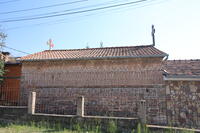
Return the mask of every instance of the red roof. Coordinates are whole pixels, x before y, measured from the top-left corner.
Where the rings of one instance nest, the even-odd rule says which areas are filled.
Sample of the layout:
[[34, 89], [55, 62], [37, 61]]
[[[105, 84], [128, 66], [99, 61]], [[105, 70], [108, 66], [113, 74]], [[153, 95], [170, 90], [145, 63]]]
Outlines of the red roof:
[[169, 76], [186, 76], [195, 77], [200, 76], [200, 60], [167, 60], [169, 61], [165, 61], [164, 66], [165, 74]]
[[159, 50], [153, 46], [151, 45], [147, 45], [145, 46], [136, 46], [118, 47], [111, 47], [97, 48], [79, 49], [60, 50], [48, 50], [25, 56], [20, 59], [20, 60], [25, 61], [45, 60], [56, 60], [67, 59], [65, 60], [72, 59], [92, 59], [111, 58], [122, 58], [149, 57], [163, 57], [167, 56], [167, 54]]

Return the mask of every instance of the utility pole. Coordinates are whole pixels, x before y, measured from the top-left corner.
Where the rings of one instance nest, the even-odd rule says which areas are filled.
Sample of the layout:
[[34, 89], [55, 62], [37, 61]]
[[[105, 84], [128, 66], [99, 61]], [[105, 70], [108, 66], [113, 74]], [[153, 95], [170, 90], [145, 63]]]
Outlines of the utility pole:
[[152, 30], [151, 35], [152, 33], [152, 38], [153, 44], [151, 45], [155, 46], [155, 29], [153, 24], [152, 26]]

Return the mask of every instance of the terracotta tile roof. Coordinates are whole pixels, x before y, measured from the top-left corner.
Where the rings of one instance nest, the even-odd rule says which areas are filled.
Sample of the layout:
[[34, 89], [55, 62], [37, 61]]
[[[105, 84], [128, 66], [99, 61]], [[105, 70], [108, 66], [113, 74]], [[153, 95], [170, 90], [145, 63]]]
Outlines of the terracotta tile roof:
[[111, 47], [97, 48], [79, 49], [60, 50], [48, 50], [40, 52], [26, 56], [23, 57], [19, 60], [25, 61], [44, 60], [50, 60], [69, 59], [88, 59], [107, 58], [113, 58], [138, 57], [163, 57], [167, 56], [167, 54], [157, 49], [151, 45], [147, 45], [145, 46], [137, 46], [119, 47]]
[[200, 77], [200, 60], [168, 60], [164, 62], [164, 66], [165, 74], [166, 76], [183, 77]]

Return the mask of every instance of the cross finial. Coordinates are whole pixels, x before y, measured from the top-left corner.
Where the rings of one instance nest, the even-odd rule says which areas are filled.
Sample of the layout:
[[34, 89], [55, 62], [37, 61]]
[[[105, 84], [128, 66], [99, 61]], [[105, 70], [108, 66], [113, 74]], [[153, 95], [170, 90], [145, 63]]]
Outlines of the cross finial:
[[47, 41], [47, 45], [49, 45], [49, 50], [51, 50], [54, 46], [52, 39], [50, 39]]

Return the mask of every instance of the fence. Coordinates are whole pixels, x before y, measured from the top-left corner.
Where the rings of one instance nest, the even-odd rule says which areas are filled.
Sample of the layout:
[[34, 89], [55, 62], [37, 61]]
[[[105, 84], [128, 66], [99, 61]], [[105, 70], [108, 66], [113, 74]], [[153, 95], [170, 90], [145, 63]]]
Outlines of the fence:
[[9, 106], [16, 106], [20, 105], [20, 77], [3, 77], [3, 80], [1, 81], [0, 88], [0, 105]]
[[52, 70], [53, 72], [47, 72], [43, 71], [39, 73], [32, 72], [28, 73], [22, 73], [22, 94], [25, 96], [24, 101], [26, 101], [29, 91], [34, 91], [37, 93], [36, 106], [36, 112], [39, 113], [57, 114], [72, 115], [76, 114], [77, 101], [76, 98], [80, 96], [85, 96], [85, 114], [88, 115], [109, 116], [130, 117], [134, 117], [138, 116], [138, 104], [140, 100], [146, 100], [147, 112], [148, 116], [147, 117], [148, 121], [154, 123], [158, 120], [166, 123], [166, 117], [165, 90], [163, 86], [162, 70], [115, 70], [105, 71], [101, 70], [81, 71], [78, 72], [74, 71], [67, 71], [59, 72], [56, 70]]
[[136, 88], [131, 88], [37, 88], [33, 90], [37, 93], [36, 104], [36, 113], [58, 114], [67, 115], [76, 115], [76, 109], [78, 104], [77, 97], [81, 96], [85, 96], [84, 109], [85, 115], [96, 116], [104, 116], [127, 117], [138, 117], [140, 114], [140, 100], [145, 101], [146, 117], [148, 122], [153, 123], [166, 124], [166, 111], [165, 90], [163, 87], [147, 88]]
[[[10, 105], [14, 106], [21, 105], [27, 105], [27, 96], [29, 91], [31, 91], [31, 88], [37, 88], [54, 87], [56, 88], [55, 92], [57, 92], [59, 87], [88, 87], [92, 88], [99, 87], [112, 87], [110, 88], [119, 87], [123, 87], [139, 85], [143, 85], [162, 84], [162, 72], [159, 70], [154, 70], [132, 71], [124, 71], [120, 70], [116, 71], [102, 71], [93, 71], [87, 72], [89, 71], [71, 72], [50, 72], [32, 73], [34, 72], [26, 73], [22, 73], [22, 77], [3, 77], [3, 82], [0, 87], [0, 105]], [[37, 106], [40, 110], [50, 110], [47, 112], [52, 112], [49, 108], [53, 108], [57, 109], [56, 101], [63, 102], [59, 101], [59, 97], [56, 95], [50, 95], [53, 97], [48, 100], [51, 100], [51, 105], [47, 106], [43, 103]], [[75, 105], [75, 101], [73, 98], [73, 96], [66, 95], [72, 99], [64, 102], [70, 106], [59, 109], [61, 113], [65, 114], [65, 108], [70, 108], [69, 112], [74, 112]], [[95, 104], [96, 100], [87, 101], [86, 108], [99, 108], [97, 107], [91, 107], [87, 104]], [[107, 108], [103, 104], [101, 110], [101, 112], [107, 113]], [[122, 100], [117, 102], [123, 103], [123, 98]], [[106, 103], [103, 100], [102, 103]], [[110, 102], [110, 107], [112, 104]], [[112, 108], [117, 108], [116, 106]], [[100, 104], [97, 106], [101, 106]]]
[[76, 114], [77, 103], [77, 97], [81, 96], [85, 96], [85, 115], [102, 115], [111, 116], [134, 117], [138, 117], [139, 104], [141, 100], [145, 100], [146, 112], [146, 118], [149, 123], [158, 124], [166, 124], [168, 119], [169, 124], [174, 121], [174, 123], [178, 125], [182, 124], [184, 126], [200, 126], [200, 118], [199, 89], [199, 82], [195, 83], [189, 80], [187, 83], [181, 81], [177, 83], [164, 83], [162, 77], [162, 72], [159, 70], [145, 70], [143, 71], [94, 71], [88, 72], [84, 71], [80, 72], [52, 72], [30, 73], [22, 73], [21, 86], [20, 90], [14, 87], [6, 86], [1, 86], [0, 91], [0, 105], [27, 105], [27, 101], [29, 92], [33, 91], [37, 92], [36, 105], [35, 109], [36, 113], [61, 114], [68, 115], [72, 115]]
[[[28, 113], [31, 114], [35, 114], [39, 113], [35, 111], [38, 109], [36, 109], [37, 101], [36, 102], [37, 97], [37, 93], [35, 92], [31, 92], [29, 93], [28, 106]], [[76, 99], [77, 103], [76, 107], [75, 111], [76, 109], [76, 113], [73, 115], [81, 116], [79, 117], [84, 117], [86, 115], [85, 110], [85, 99], [82, 95], [81, 97], [77, 97]], [[142, 121], [142, 122], [146, 123], [146, 111], [144, 111], [145, 105], [144, 103], [146, 102], [143, 100], [139, 102], [139, 111], [138, 109], [139, 113], [140, 111], [139, 116]]]
[[76, 105], [77, 107], [76, 100], [74, 98], [72, 99], [71, 100], [69, 96], [69, 100], [62, 100], [62, 97], [56, 96], [49, 97], [44, 95], [42, 95], [39, 93], [37, 93], [36, 106], [36, 112], [39, 113], [55, 114], [70, 115], [75, 115], [76, 113]]
[[[87, 115], [110, 116], [130, 117], [137, 116], [137, 103], [140, 99], [135, 96], [129, 97], [126, 99], [120, 96], [121, 88], [53, 88], [41, 88], [39, 89], [34, 90], [37, 92], [36, 107], [36, 112], [39, 113], [57, 114], [70, 115], [75, 115], [76, 113], [76, 109], [78, 101], [77, 102], [77, 97], [81, 96], [81, 95], [85, 96], [85, 114]], [[53, 90], [57, 89], [57, 93]], [[113, 96], [115, 92], [116, 96]], [[47, 92], [46, 94], [44, 93]]]
[[10, 105], [14, 106], [19, 104], [19, 90], [15, 88], [3, 87], [1, 87], [0, 90], [0, 105]]

